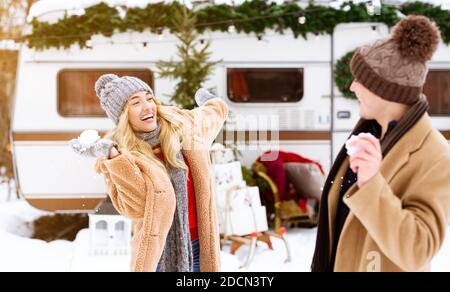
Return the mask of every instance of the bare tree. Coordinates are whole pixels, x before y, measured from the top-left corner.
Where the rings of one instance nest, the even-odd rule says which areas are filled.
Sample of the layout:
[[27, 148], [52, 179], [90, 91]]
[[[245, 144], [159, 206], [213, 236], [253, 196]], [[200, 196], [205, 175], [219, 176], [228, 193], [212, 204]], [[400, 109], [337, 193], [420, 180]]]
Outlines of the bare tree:
[[[8, 50], [0, 48], [0, 183], [8, 183], [8, 187], [14, 178], [12, 159], [12, 148], [9, 134], [10, 130], [11, 104], [11, 100], [15, 86], [17, 66], [17, 58], [18, 52], [13, 50]], [[20, 37], [24, 26], [26, 22], [26, 18], [32, 5], [36, 0], [0, 0], [0, 42], [7, 40], [14, 40]], [[9, 197], [11, 194], [11, 189], [9, 189]]]

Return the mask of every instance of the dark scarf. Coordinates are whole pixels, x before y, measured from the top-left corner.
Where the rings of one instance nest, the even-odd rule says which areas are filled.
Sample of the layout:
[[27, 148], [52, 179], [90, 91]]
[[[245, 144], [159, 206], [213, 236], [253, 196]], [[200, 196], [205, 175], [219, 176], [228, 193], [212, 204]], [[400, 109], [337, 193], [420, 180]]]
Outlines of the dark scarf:
[[[339, 153], [327, 179], [324, 188], [321, 201], [316, 247], [311, 268], [312, 272], [322, 272], [333, 271], [334, 267], [330, 267], [330, 250], [331, 242], [329, 236], [328, 200], [328, 195], [336, 176], [342, 164], [347, 158], [347, 153], [344, 145]], [[429, 106], [425, 96], [421, 96], [423, 97], [415, 104], [411, 108], [399, 122], [389, 135], [385, 137], [381, 144], [383, 156], [384, 158], [394, 146], [422, 117], [428, 110]], [[357, 135], [363, 132], [369, 132], [371, 128], [376, 121], [372, 120], [367, 120], [361, 119], [356, 126], [351, 135]]]
[[[175, 191], [176, 199], [176, 209], [172, 225], [169, 231], [163, 253], [158, 266], [160, 272], [191, 272], [193, 269], [193, 256], [192, 247], [190, 239], [190, 234], [188, 216], [188, 201], [187, 178], [187, 172], [183, 169], [167, 166], [167, 170]], [[157, 129], [152, 132], [137, 135], [142, 139], [150, 144], [153, 148], [161, 144], [159, 138], [161, 127], [159, 121]], [[180, 151], [176, 156], [180, 161], [184, 161], [184, 157]]]

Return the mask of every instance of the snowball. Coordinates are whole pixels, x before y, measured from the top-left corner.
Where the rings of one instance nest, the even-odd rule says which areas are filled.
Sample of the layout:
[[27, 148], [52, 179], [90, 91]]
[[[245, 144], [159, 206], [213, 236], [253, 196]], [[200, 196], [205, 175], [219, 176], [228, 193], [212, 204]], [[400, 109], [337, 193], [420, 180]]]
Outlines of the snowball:
[[78, 140], [84, 147], [88, 148], [92, 145], [96, 143], [100, 138], [97, 131], [95, 130], [85, 130], [87, 131], [83, 131], [83, 132], [78, 139]]
[[353, 135], [352, 135], [348, 141], [345, 144], [347, 150], [347, 154], [350, 156], [354, 156], [363, 149], [361, 148], [363, 147], [352, 146], [350, 145], [354, 142], [360, 139], [358, 138], [360, 137]]
[[352, 135], [350, 138], [345, 144], [347, 150], [347, 154], [350, 156], [354, 156], [362, 150], [364, 149], [362, 147], [352, 146], [349, 145], [358, 140], [362, 137], [372, 137], [376, 138], [370, 133], [360, 133], [358, 136]]
[[370, 133], [361, 133], [357, 136], [360, 137], [370, 137], [377, 138], [374, 136]]

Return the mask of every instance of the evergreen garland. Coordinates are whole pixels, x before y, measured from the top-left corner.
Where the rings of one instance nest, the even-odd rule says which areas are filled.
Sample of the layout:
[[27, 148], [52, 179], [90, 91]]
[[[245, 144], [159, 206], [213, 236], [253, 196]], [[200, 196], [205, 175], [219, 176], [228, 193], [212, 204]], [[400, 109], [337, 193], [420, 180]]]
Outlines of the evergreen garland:
[[154, 33], [158, 33], [164, 28], [169, 28], [171, 32], [174, 32], [175, 30], [173, 19], [183, 6], [177, 2], [173, 2], [169, 4], [165, 4], [164, 2], [159, 2], [161, 3], [149, 4], [145, 9], [139, 8], [129, 8], [123, 21], [121, 28], [121, 32], [128, 30], [142, 32], [146, 29], [150, 29]]
[[[296, 38], [300, 36], [306, 38], [307, 33], [320, 34], [330, 34], [337, 24], [351, 22], [380, 22], [390, 26], [394, 25], [399, 19], [398, 12], [405, 14], [422, 14], [431, 18], [440, 28], [445, 43], [450, 44], [450, 12], [439, 7], [420, 2], [408, 3], [400, 7], [384, 4], [380, 15], [368, 15], [365, 4], [344, 3], [340, 9], [312, 4], [304, 8], [295, 3], [288, 3], [278, 4], [264, 0], [250, 0], [234, 7], [226, 4], [208, 6], [192, 13], [196, 15], [198, 21], [196, 28], [200, 33], [206, 30], [227, 32], [232, 24], [238, 32], [262, 36], [267, 30], [272, 29], [280, 33], [290, 30]], [[82, 48], [86, 48], [86, 42], [95, 34], [110, 36], [116, 31], [123, 32], [128, 30], [141, 32], [148, 29], [156, 33], [167, 27], [173, 33], [176, 29], [171, 20], [175, 16], [177, 8], [184, 5], [177, 2], [167, 4], [162, 2], [148, 5], [144, 8], [129, 8], [124, 19], [120, 17], [118, 9], [111, 7], [104, 3], [87, 8], [85, 14], [80, 16], [66, 16], [53, 24], [39, 21], [35, 18], [32, 22], [32, 33], [22, 38], [30, 47], [39, 50], [50, 48], [67, 48], [76, 43]], [[305, 16], [305, 23], [301, 24], [298, 20], [300, 16]]]
[[109, 37], [113, 35], [115, 29], [123, 30], [124, 28], [122, 20], [117, 9], [110, 7], [104, 3], [99, 4], [85, 9], [85, 14], [80, 16], [66, 16], [55, 24], [50, 24], [46, 22], [40, 22], [35, 17], [32, 21], [33, 31], [31, 35], [25, 37], [24, 40], [28, 42], [28, 46], [37, 50], [42, 50], [50, 48], [68, 48], [73, 44], [78, 43], [81, 48], [87, 48], [86, 42], [95, 34], [101, 34]]

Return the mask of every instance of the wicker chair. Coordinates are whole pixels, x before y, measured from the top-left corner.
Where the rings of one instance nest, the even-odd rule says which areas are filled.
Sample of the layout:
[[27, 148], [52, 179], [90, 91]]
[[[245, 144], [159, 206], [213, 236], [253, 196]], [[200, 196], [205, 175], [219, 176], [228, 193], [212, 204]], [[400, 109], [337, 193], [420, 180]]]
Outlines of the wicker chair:
[[279, 232], [281, 226], [288, 227], [293, 224], [298, 224], [304, 226], [312, 226], [316, 224], [316, 222], [310, 218], [308, 214], [303, 211], [294, 200], [284, 201], [280, 201], [279, 196], [279, 191], [278, 187], [272, 179], [267, 173], [266, 167], [260, 162], [256, 161], [252, 166], [252, 170], [261, 178], [267, 182], [273, 195], [274, 199], [274, 217], [275, 231]]

